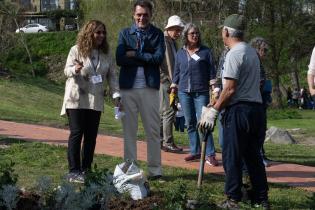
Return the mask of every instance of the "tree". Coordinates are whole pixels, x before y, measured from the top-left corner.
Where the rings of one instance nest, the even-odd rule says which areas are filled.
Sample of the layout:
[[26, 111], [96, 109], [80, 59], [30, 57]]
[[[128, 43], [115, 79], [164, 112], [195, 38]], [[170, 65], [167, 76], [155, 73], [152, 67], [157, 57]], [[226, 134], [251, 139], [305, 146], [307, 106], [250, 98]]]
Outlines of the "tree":
[[[20, 28], [17, 20], [19, 11], [19, 7], [15, 4], [8, 1], [1, 1], [0, 4], [0, 13], [4, 19], [11, 19], [14, 23], [16, 27], [17, 28], [19, 29]], [[31, 72], [33, 77], [35, 77], [35, 71], [33, 67], [33, 63], [31, 54], [27, 44], [26, 40], [24, 36], [24, 33], [19, 33], [20, 35], [20, 40], [27, 53], [31, 67]]]
[[283, 106], [281, 98], [282, 95], [280, 90], [281, 76], [289, 74], [293, 75], [293, 82], [295, 87], [299, 88], [299, 76], [298, 64], [303, 61], [303, 57], [311, 50], [315, 41], [313, 34], [315, 27], [314, 14], [311, 14], [305, 11], [305, 0], [252, 0], [246, 2], [245, 9], [245, 13], [250, 22], [249, 29], [251, 35], [257, 35], [264, 36], [269, 41], [270, 49], [268, 67], [267, 69], [269, 74], [273, 81], [274, 106], [279, 107]]

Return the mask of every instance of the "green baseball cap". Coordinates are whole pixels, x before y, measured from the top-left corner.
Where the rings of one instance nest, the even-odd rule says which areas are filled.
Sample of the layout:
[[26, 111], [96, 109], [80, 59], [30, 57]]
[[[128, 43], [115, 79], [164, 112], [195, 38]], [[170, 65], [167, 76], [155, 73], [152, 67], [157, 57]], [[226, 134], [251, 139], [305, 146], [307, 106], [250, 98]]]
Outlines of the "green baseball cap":
[[229, 16], [224, 20], [224, 21], [223, 25], [219, 26], [221, 27], [225, 26], [238, 30], [244, 31], [245, 29], [246, 24], [245, 21], [245, 17], [242, 15], [237, 14], [233, 14]]

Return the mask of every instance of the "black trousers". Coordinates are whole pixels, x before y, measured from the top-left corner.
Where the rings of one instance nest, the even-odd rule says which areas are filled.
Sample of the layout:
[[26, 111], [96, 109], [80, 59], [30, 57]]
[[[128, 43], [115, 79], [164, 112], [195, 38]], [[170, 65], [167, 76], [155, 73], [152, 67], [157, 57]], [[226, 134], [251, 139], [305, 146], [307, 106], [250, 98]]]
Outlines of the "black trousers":
[[[69, 122], [70, 130], [70, 134], [68, 142], [68, 156], [69, 172], [79, 172], [83, 171], [90, 170], [93, 159], [96, 142], [96, 139], [100, 120], [101, 112], [89, 109], [67, 109], [67, 113]], [[81, 147], [82, 137], [85, 139], [83, 139], [82, 152]], [[81, 163], [81, 157], [82, 159], [82, 166]]]
[[264, 125], [265, 119], [264, 108], [261, 104], [242, 102], [241, 103], [235, 104], [227, 108], [222, 119], [224, 137], [222, 153], [223, 165], [226, 174], [225, 181], [225, 194], [229, 197], [237, 201], [241, 200], [242, 192], [241, 194], [242, 178], [242, 164], [244, 160], [247, 167], [251, 182], [253, 186], [254, 198], [257, 201], [268, 200], [268, 189], [266, 173], [260, 152], [262, 144], [261, 140], [262, 140], [265, 133], [265, 129]]

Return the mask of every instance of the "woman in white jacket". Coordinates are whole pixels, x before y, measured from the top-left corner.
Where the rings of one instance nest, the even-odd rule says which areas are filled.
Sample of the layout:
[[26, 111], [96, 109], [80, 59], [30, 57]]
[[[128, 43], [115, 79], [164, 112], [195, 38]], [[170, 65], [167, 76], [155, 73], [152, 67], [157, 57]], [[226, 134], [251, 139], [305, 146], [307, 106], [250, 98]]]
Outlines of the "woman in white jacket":
[[[97, 20], [91, 20], [84, 25], [78, 35], [76, 45], [72, 47], [69, 53], [64, 71], [67, 78], [65, 89], [65, 93], [61, 115], [67, 114], [70, 128], [70, 134], [68, 142], [68, 153], [69, 173], [67, 177], [68, 181], [73, 182], [84, 182], [84, 173], [91, 169], [100, 119], [101, 113], [104, 107], [104, 86], [107, 80], [114, 98], [117, 104], [120, 97], [114, 62], [109, 52], [109, 46], [106, 37], [106, 28], [104, 24]], [[83, 140], [82, 152], [81, 147], [82, 136]]]

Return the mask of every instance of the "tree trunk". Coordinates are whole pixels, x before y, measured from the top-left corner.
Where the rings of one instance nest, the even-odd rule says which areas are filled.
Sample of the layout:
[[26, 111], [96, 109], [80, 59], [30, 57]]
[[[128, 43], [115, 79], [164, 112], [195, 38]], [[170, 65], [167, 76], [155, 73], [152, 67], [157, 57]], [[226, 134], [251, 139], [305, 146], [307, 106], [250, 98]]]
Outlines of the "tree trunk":
[[297, 90], [300, 90], [300, 86], [298, 73], [297, 64], [297, 59], [294, 57], [293, 56], [290, 60], [291, 63], [293, 67], [293, 71], [290, 76], [291, 76], [292, 84], [294, 88], [292, 89], [297, 88], [299, 89]]
[[280, 80], [279, 75], [275, 75], [274, 79], [273, 80], [273, 106], [277, 108], [283, 108], [282, 99], [281, 101], [282, 96], [280, 88]]
[[[24, 34], [23, 33], [19, 33], [21, 37], [21, 40], [22, 44], [24, 47], [27, 53], [29, 60], [29, 61], [31, 65], [31, 72], [33, 77], [35, 77], [35, 72], [33, 67], [33, 63], [30, 51], [29, 50], [29, 49], [25, 40]], [[16, 18], [13, 18], [17, 28], [20, 28]]]
[[292, 85], [294, 88], [302, 89], [300, 87], [298, 72], [298, 71], [297, 69], [293, 69], [295, 70], [291, 73]]

